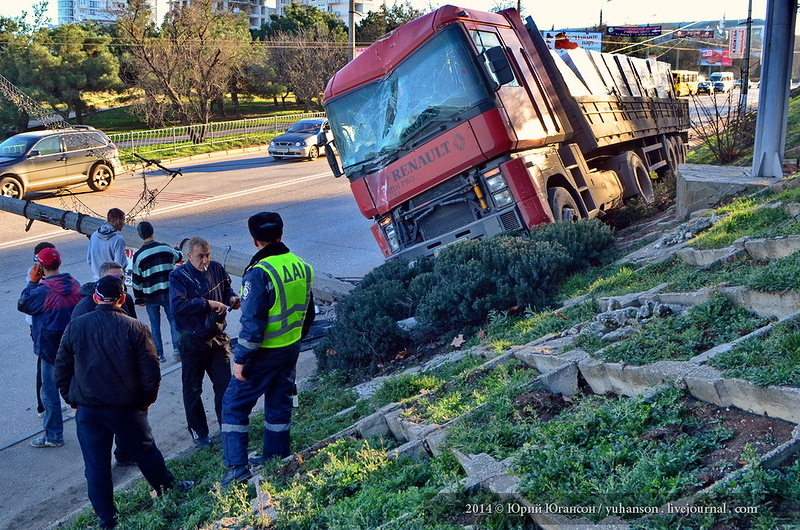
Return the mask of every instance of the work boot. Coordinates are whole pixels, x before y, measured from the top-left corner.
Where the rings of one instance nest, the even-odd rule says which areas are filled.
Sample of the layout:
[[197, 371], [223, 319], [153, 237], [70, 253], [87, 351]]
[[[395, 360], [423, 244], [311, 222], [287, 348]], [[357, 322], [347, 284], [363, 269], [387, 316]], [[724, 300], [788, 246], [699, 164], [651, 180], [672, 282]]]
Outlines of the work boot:
[[247, 466], [229, 466], [222, 478], [220, 483], [222, 488], [226, 488], [233, 482], [238, 482], [243, 483], [252, 478], [253, 474]]

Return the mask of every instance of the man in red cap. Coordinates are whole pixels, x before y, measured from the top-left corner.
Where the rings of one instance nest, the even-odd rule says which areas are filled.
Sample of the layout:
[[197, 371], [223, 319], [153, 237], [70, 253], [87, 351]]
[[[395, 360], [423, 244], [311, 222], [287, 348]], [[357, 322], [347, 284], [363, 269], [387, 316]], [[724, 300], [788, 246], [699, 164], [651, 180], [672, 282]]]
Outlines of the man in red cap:
[[43, 421], [44, 434], [31, 441], [30, 446], [39, 448], [63, 447], [63, 420], [61, 412], [61, 404], [55, 381], [55, 360], [62, 335], [69, 322], [73, 310], [81, 298], [79, 293], [80, 285], [71, 275], [59, 271], [61, 260], [59, 252], [54, 248], [45, 248], [38, 253], [37, 258], [41, 267], [33, 267], [29, 273], [29, 282], [22, 292], [18, 302], [18, 310], [32, 316], [32, 332], [34, 340], [34, 351], [41, 360], [42, 384], [40, 394], [45, 409]]

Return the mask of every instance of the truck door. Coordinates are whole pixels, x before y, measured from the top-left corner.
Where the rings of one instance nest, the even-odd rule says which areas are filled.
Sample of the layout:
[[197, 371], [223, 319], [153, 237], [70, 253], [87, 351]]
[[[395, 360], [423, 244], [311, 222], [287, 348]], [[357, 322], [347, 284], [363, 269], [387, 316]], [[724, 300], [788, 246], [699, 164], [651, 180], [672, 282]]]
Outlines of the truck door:
[[[469, 32], [481, 59], [486, 63], [488, 73], [495, 81], [497, 94], [504, 107], [510, 125], [516, 133], [517, 139], [516, 148], [526, 148], [542, 146], [552, 142], [562, 140], [564, 131], [552, 106], [531, 74], [522, 69], [528, 66], [519, 64], [510, 46], [503, 43], [494, 29], [477, 27]], [[513, 73], [513, 78], [503, 84], [499, 83], [488, 61], [492, 51], [503, 50]], [[508, 30], [505, 36], [510, 40], [516, 41], [517, 47], [521, 45], [512, 30]]]

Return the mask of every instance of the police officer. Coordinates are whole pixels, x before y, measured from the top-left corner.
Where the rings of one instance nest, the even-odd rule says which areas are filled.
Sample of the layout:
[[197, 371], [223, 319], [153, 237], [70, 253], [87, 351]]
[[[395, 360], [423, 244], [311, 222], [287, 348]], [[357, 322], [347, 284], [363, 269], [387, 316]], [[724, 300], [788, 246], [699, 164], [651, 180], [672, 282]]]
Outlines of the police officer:
[[314, 305], [311, 289], [313, 278], [313, 268], [290, 251], [282, 242], [283, 222], [279, 214], [272, 212], [261, 212], [249, 218], [248, 227], [257, 251], [243, 276], [241, 329], [234, 353], [233, 376], [223, 398], [222, 426], [223, 458], [227, 469], [221, 482], [223, 487], [235, 481], [243, 482], [253, 476], [249, 469], [247, 452], [249, 415], [260, 396], [264, 395], [265, 417], [262, 461], [275, 456], [284, 457], [289, 455], [289, 437], [293, 396], [295, 392], [295, 367], [300, 351], [300, 342], [314, 321]]

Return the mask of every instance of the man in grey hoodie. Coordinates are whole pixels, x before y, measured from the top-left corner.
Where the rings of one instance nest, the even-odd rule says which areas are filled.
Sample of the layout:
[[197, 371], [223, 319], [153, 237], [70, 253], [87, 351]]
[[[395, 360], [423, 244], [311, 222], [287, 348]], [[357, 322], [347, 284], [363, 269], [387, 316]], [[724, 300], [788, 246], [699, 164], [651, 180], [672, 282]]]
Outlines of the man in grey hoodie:
[[99, 268], [103, 263], [112, 261], [120, 263], [126, 271], [128, 267], [128, 260], [125, 254], [125, 242], [120, 232], [125, 225], [125, 215], [123, 211], [117, 208], [111, 208], [107, 214], [107, 222], [91, 235], [87, 253], [87, 261], [92, 270], [95, 282], [100, 278]]

